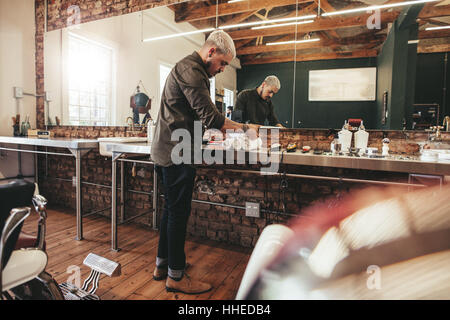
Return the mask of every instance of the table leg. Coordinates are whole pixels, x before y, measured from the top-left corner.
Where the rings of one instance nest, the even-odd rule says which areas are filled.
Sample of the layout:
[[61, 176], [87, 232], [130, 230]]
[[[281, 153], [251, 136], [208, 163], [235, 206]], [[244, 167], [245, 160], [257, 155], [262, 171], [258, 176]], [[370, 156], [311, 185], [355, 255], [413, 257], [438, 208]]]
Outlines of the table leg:
[[81, 188], [81, 150], [76, 150], [75, 163], [76, 161], [76, 215], [77, 233], [76, 240], [82, 240], [83, 238], [82, 221], [82, 209]]
[[22, 178], [23, 174], [22, 173], [22, 156], [21, 158], [22, 153], [20, 152], [21, 146], [22, 145], [18, 145], [19, 152], [17, 153], [18, 159], [18, 177]]
[[117, 188], [116, 190], [117, 184], [117, 176], [116, 178], [117, 170], [117, 163], [113, 153], [112, 162], [112, 194], [111, 203], [112, 207], [111, 220], [112, 245], [111, 250], [116, 252], [120, 250], [118, 247], [117, 232]]
[[121, 176], [120, 179], [120, 183], [121, 187], [120, 192], [121, 196], [120, 197], [121, 201], [120, 212], [120, 221], [123, 222], [125, 218], [124, 219], [125, 201], [125, 190], [124, 192], [125, 182], [124, 167], [124, 163], [122, 160], [120, 163]]
[[[39, 178], [38, 173], [38, 153], [34, 153], [34, 158], [35, 174], [35, 182], [39, 187], [39, 183], [38, 178]], [[34, 146], [34, 150], [37, 151], [38, 149], [38, 147], [36, 146]]]

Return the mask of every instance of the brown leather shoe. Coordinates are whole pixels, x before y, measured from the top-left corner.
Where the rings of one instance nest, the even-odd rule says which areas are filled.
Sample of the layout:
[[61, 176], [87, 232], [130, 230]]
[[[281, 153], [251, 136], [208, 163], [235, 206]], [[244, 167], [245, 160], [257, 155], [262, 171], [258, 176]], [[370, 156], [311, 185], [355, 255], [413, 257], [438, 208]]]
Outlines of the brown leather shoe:
[[153, 279], [157, 281], [165, 280], [168, 274], [168, 269], [167, 267], [163, 267], [161, 268], [155, 267], [153, 274]]
[[166, 288], [167, 292], [179, 292], [187, 294], [199, 294], [204, 293], [209, 291], [213, 288], [210, 284], [196, 280], [191, 279], [188, 274], [184, 273], [182, 280], [176, 281], [168, 277], [166, 281]]
[[[157, 281], [165, 280], [167, 278], [168, 272], [168, 267], [166, 266], [164, 267], [160, 267], [162, 268], [155, 267], [153, 274], [153, 279]], [[191, 265], [188, 263], [186, 263], [185, 268], [186, 271]]]

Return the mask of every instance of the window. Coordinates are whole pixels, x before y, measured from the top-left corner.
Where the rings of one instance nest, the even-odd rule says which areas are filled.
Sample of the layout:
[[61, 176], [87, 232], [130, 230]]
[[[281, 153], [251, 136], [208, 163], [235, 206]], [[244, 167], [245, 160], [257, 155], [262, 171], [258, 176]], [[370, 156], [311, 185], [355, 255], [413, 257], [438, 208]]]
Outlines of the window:
[[165, 85], [166, 81], [168, 76], [171, 71], [172, 67], [168, 65], [162, 64], [160, 64], [160, 69], [159, 67], [160, 73], [160, 97], [161, 99], [162, 95]]
[[230, 106], [234, 106], [234, 92], [231, 90], [224, 88], [224, 100], [225, 108]]
[[211, 78], [209, 79], [210, 83], [210, 93], [212, 102], [215, 104], [215, 78]]
[[93, 126], [102, 125], [109, 125], [110, 121], [110, 115], [113, 108], [113, 68], [114, 50], [102, 44], [94, 42], [69, 32], [68, 38], [69, 42], [68, 50], [68, 89], [69, 111], [69, 121], [71, 125], [89, 125]]

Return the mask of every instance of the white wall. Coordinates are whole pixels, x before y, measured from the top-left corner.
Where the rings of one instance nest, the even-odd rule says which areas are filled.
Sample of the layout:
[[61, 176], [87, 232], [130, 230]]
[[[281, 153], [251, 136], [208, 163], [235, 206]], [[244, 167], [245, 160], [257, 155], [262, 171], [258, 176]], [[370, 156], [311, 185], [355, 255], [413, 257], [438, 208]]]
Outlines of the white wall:
[[[163, 35], [196, 30], [188, 23], [175, 24], [174, 19], [174, 12], [166, 7], [159, 7], [150, 10], [114, 17], [80, 25], [78, 29], [72, 31], [89, 38], [115, 47], [117, 55], [116, 76], [116, 115], [117, 121], [111, 125], [125, 125], [126, 118], [133, 115], [129, 104], [130, 97], [134, 92], [139, 81], [141, 79], [146, 90], [141, 85], [141, 90], [147, 93], [152, 100], [151, 117], [156, 119], [160, 104], [159, 63], [174, 65], [184, 57], [199, 49], [204, 41], [204, 34], [199, 34], [150, 42], [142, 42], [142, 40]], [[55, 99], [51, 104], [50, 113], [53, 119], [55, 115], [61, 115], [61, 86], [60, 64], [61, 45], [60, 40], [62, 32], [64, 40], [64, 31], [59, 30], [50, 32], [46, 35], [44, 47], [45, 63], [45, 84], [46, 90], [50, 90]], [[219, 74], [216, 78], [216, 86], [219, 90], [224, 87], [232, 90], [236, 90], [236, 71], [234, 67], [228, 66], [223, 74]], [[62, 118], [64, 123], [67, 118]], [[63, 97], [62, 103], [65, 104]]]
[[[35, 59], [35, 13], [34, 0], [22, 0], [18, 1], [4, 0], [0, 0], [0, 124], [0, 136], [13, 136], [12, 121], [12, 117], [19, 113], [22, 121], [26, 115], [30, 115], [30, 123], [34, 129], [36, 125], [36, 99], [30, 96], [26, 96], [22, 99], [16, 100], [13, 95], [13, 86], [22, 87], [25, 92], [30, 93], [35, 93], [36, 88]], [[16, 152], [8, 151], [0, 151], [0, 178], [13, 176], [17, 174], [17, 168], [18, 164]], [[32, 161], [32, 156], [28, 154], [22, 154], [23, 166], [23, 174], [31, 176], [34, 172], [34, 167]]]

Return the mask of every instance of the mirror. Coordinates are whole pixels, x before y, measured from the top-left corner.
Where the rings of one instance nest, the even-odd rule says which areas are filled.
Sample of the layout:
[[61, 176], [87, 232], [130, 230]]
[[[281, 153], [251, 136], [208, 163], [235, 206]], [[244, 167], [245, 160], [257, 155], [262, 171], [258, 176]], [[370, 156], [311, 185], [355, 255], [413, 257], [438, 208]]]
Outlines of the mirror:
[[[262, 9], [258, 0], [243, 1], [245, 7], [257, 3], [256, 9], [237, 14], [221, 13], [223, 6], [217, 6], [207, 3], [208, 14], [204, 14], [205, 1], [191, 1], [108, 18], [47, 32], [44, 39], [44, 58], [45, 90], [51, 94], [47, 121], [50, 126], [56, 124], [56, 118], [64, 125], [126, 126], [137, 120], [132, 97], [138, 92], [146, 95], [149, 99], [149, 117], [156, 119], [160, 103], [160, 96], [167, 76], [173, 66], [184, 57], [201, 47], [209, 31], [178, 37], [151, 40], [157, 38], [178, 33], [189, 32], [233, 24], [265, 20], [271, 10]], [[218, 108], [225, 112], [227, 106], [234, 107], [237, 94], [244, 89], [257, 88], [267, 76], [273, 74], [278, 76], [281, 82], [282, 89], [273, 99], [277, 114], [281, 123], [287, 127], [291, 127], [293, 88], [293, 62], [271, 63], [270, 68], [253, 72], [249, 71], [241, 72], [242, 67], [239, 59], [234, 59], [224, 72], [211, 79], [211, 92]], [[235, 41], [237, 50], [246, 46], [248, 51], [254, 49], [257, 41], [262, 43], [265, 37], [240, 39]], [[141, 105], [138, 122], [142, 124], [146, 115], [146, 107]], [[276, 17], [286, 15], [285, 8], [274, 9]], [[250, 28], [237, 28], [225, 29], [229, 34]], [[251, 55], [241, 55], [250, 62], [259, 53]], [[247, 70], [257, 67], [250, 63]], [[294, 5], [287, 8], [291, 11]]]
[[[61, 119], [63, 125], [121, 126], [133, 123], [143, 123], [146, 117], [156, 118], [159, 107], [161, 91], [169, 72], [176, 62], [199, 48], [204, 39], [202, 34], [149, 42], [144, 42], [147, 39], [185, 30], [196, 30], [186, 23], [178, 24], [174, 23], [174, 11], [167, 7], [158, 7], [149, 10], [108, 18], [49, 32], [45, 36], [45, 90], [50, 91], [53, 98], [50, 103], [49, 114], [50, 121], [55, 122], [55, 117]], [[232, 78], [229, 82], [234, 83]]]
[[[299, 25], [297, 39], [304, 40], [310, 38], [318, 41], [298, 44], [296, 48], [295, 105], [294, 125], [298, 128], [341, 128], [346, 120], [361, 119], [366, 129], [417, 130], [427, 129], [431, 126], [442, 125], [442, 118], [450, 113], [448, 102], [449, 83], [445, 81], [450, 70], [447, 59], [449, 49], [449, 34], [435, 29], [450, 24], [448, 14], [443, 12], [444, 7], [450, 7], [444, 3], [435, 7], [428, 4], [421, 4], [396, 7], [350, 14], [332, 14], [350, 9], [366, 8], [370, 5], [389, 4], [389, 1], [376, 1], [368, 0], [348, 2], [344, 1], [322, 0], [309, 5], [316, 6], [320, 3], [321, 22]], [[313, 90], [319, 90], [324, 94], [321, 98], [315, 99]], [[318, 82], [314, 76], [322, 72], [326, 78]], [[350, 75], [340, 77], [341, 70]], [[359, 93], [363, 93], [358, 100], [353, 97]], [[308, 8], [308, 4], [302, 4], [302, 8]], [[348, 89], [353, 91], [348, 97]]]
[[[418, 46], [407, 42], [415, 37], [428, 38], [421, 30], [432, 22], [423, 21], [413, 27], [399, 28], [395, 13], [401, 13], [402, 7], [384, 12], [381, 25], [369, 30], [364, 19], [357, 26], [350, 26], [345, 24], [359, 14], [348, 17], [316, 16], [321, 14], [353, 7], [366, 7], [370, 1], [356, 1], [352, 3], [331, 0], [313, 1], [291, 0], [268, 7], [266, 1], [258, 0], [203, 1], [193, 0], [86, 23], [45, 33], [44, 45], [45, 91], [50, 94], [48, 125], [56, 124], [56, 118], [64, 125], [96, 125], [119, 126], [143, 122], [149, 117], [156, 119], [160, 103], [160, 96], [166, 77], [175, 63], [201, 46], [205, 38], [214, 28], [246, 23], [257, 24], [224, 28], [234, 39], [238, 56], [224, 72], [211, 79], [212, 97], [219, 109], [225, 113], [226, 107], [235, 105], [236, 97], [240, 91], [258, 87], [267, 75], [275, 75], [280, 79], [281, 89], [272, 99], [276, 115], [283, 126], [290, 128], [340, 128], [346, 119], [361, 118], [367, 129], [402, 129], [405, 125], [409, 130], [417, 124], [417, 114], [430, 113], [431, 123], [449, 114], [440, 90], [431, 97], [424, 83], [436, 84], [437, 78], [430, 79], [430, 70], [445, 70], [445, 80], [449, 68], [443, 53], [433, 53], [433, 58], [428, 58], [426, 53], [417, 55]], [[332, 71], [338, 69], [370, 69], [377, 68], [376, 79], [376, 98], [353, 101], [333, 101], [310, 98], [311, 74], [316, 71]], [[335, 94], [346, 77], [337, 78], [332, 86]], [[151, 39], [186, 32], [192, 34], [149, 41]], [[262, 21], [284, 19], [282, 26]], [[398, 59], [408, 55], [408, 64], [402, 64]], [[324, 94], [324, 85], [315, 85]], [[403, 54], [392, 54], [400, 47]], [[395, 37], [388, 37], [392, 30], [396, 32]], [[366, 21], [371, 16], [364, 11]], [[423, 104], [432, 104], [429, 108]]]

